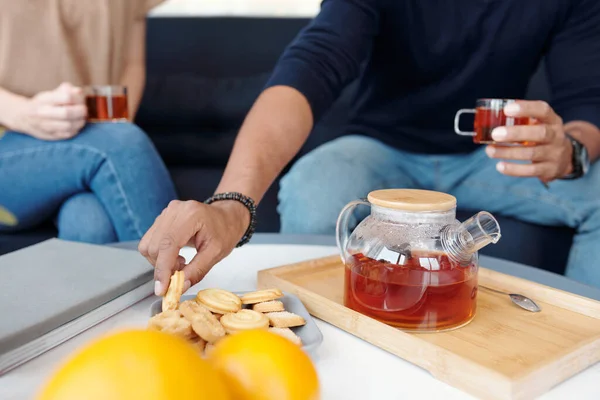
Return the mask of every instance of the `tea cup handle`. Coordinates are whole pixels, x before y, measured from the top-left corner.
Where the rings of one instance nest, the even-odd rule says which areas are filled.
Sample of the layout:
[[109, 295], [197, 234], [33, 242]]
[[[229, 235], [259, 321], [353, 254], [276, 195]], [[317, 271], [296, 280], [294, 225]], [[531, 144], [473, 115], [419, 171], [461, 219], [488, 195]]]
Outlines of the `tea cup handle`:
[[351, 255], [347, 250], [348, 240], [350, 236], [349, 225], [350, 218], [355, 208], [360, 205], [365, 205], [370, 207], [371, 205], [365, 198], [360, 200], [356, 200], [349, 203], [343, 208], [337, 220], [336, 227], [336, 238], [337, 246], [340, 252], [341, 258], [344, 264]]
[[459, 127], [460, 117], [464, 114], [470, 113], [475, 114], [477, 110], [473, 109], [461, 109], [456, 113], [454, 121], [454, 129], [456, 134], [467, 136], [475, 136], [476, 134], [475, 132], [461, 131]]

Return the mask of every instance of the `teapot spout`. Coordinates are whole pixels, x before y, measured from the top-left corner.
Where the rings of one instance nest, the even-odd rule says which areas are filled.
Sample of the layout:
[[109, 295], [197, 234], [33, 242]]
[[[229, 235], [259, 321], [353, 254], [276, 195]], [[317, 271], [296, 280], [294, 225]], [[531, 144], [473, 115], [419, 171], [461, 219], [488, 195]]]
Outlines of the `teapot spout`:
[[495, 244], [500, 240], [501, 236], [500, 226], [495, 218], [489, 212], [479, 212], [462, 223], [461, 225], [470, 235], [472, 239], [472, 248], [468, 250], [472, 253], [477, 251], [491, 243]]
[[441, 239], [441, 243], [446, 253], [461, 263], [468, 263], [471, 259], [473, 254], [490, 243], [495, 244], [501, 239], [501, 232], [500, 227], [496, 219], [489, 212], [480, 212], [458, 225], [446, 227], [442, 232]]

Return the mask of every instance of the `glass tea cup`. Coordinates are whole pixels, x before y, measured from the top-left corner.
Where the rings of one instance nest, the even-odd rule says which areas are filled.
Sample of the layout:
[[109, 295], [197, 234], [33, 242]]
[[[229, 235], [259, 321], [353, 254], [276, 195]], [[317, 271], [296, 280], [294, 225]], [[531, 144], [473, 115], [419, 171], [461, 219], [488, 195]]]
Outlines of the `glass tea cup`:
[[[492, 131], [496, 128], [502, 126], [508, 126], [531, 125], [535, 124], [535, 120], [528, 117], [509, 117], [504, 114], [504, 106], [517, 101], [513, 99], [477, 99], [475, 109], [461, 109], [456, 114], [454, 122], [454, 129], [456, 134], [467, 136], [472, 136], [475, 144], [491, 144], [499, 146], [524, 145], [531, 144], [527, 142], [515, 142], [511, 143], [505, 142], [495, 142], [492, 137]], [[474, 131], [461, 131], [459, 127], [460, 119], [463, 114], [470, 114], [475, 114], [474, 123]]]
[[87, 118], [88, 122], [125, 122], [129, 121], [127, 89], [125, 86], [107, 85], [97, 85], [93, 86], [88, 86], [84, 88], [85, 100], [88, 114]]

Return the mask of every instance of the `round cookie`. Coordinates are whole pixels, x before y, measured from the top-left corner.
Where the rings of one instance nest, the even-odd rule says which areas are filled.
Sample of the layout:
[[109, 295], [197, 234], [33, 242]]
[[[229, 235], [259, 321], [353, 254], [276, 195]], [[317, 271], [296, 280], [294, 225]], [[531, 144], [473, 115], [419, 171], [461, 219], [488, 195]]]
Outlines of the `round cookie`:
[[234, 313], [238, 311], [242, 308], [242, 300], [235, 294], [225, 290], [212, 288], [214, 289], [205, 289], [198, 292], [195, 301], [204, 306], [214, 313], [221, 314]]
[[229, 334], [233, 334], [239, 331], [254, 329], [265, 329], [269, 327], [269, 319], [264, 314], [248, 309], [243, 309], [235, 313], [226, 314], [221, 317], [220, 322]]

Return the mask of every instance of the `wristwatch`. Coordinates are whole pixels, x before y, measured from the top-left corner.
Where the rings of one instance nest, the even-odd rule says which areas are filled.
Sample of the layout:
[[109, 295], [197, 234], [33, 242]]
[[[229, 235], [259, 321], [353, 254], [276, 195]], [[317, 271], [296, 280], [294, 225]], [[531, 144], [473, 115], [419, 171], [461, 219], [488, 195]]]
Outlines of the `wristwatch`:
[[567, 133], [565, 133], [566, 137], [570, 142], [572, 146], [572, 163], [573, 171], [569, 174], [559, 179], [567, 180], [571, 180], [580, 178], [584, 176], [588, 171], [590, 167], [590, 162], [587, 150], [585, 146], [580, 142]]

